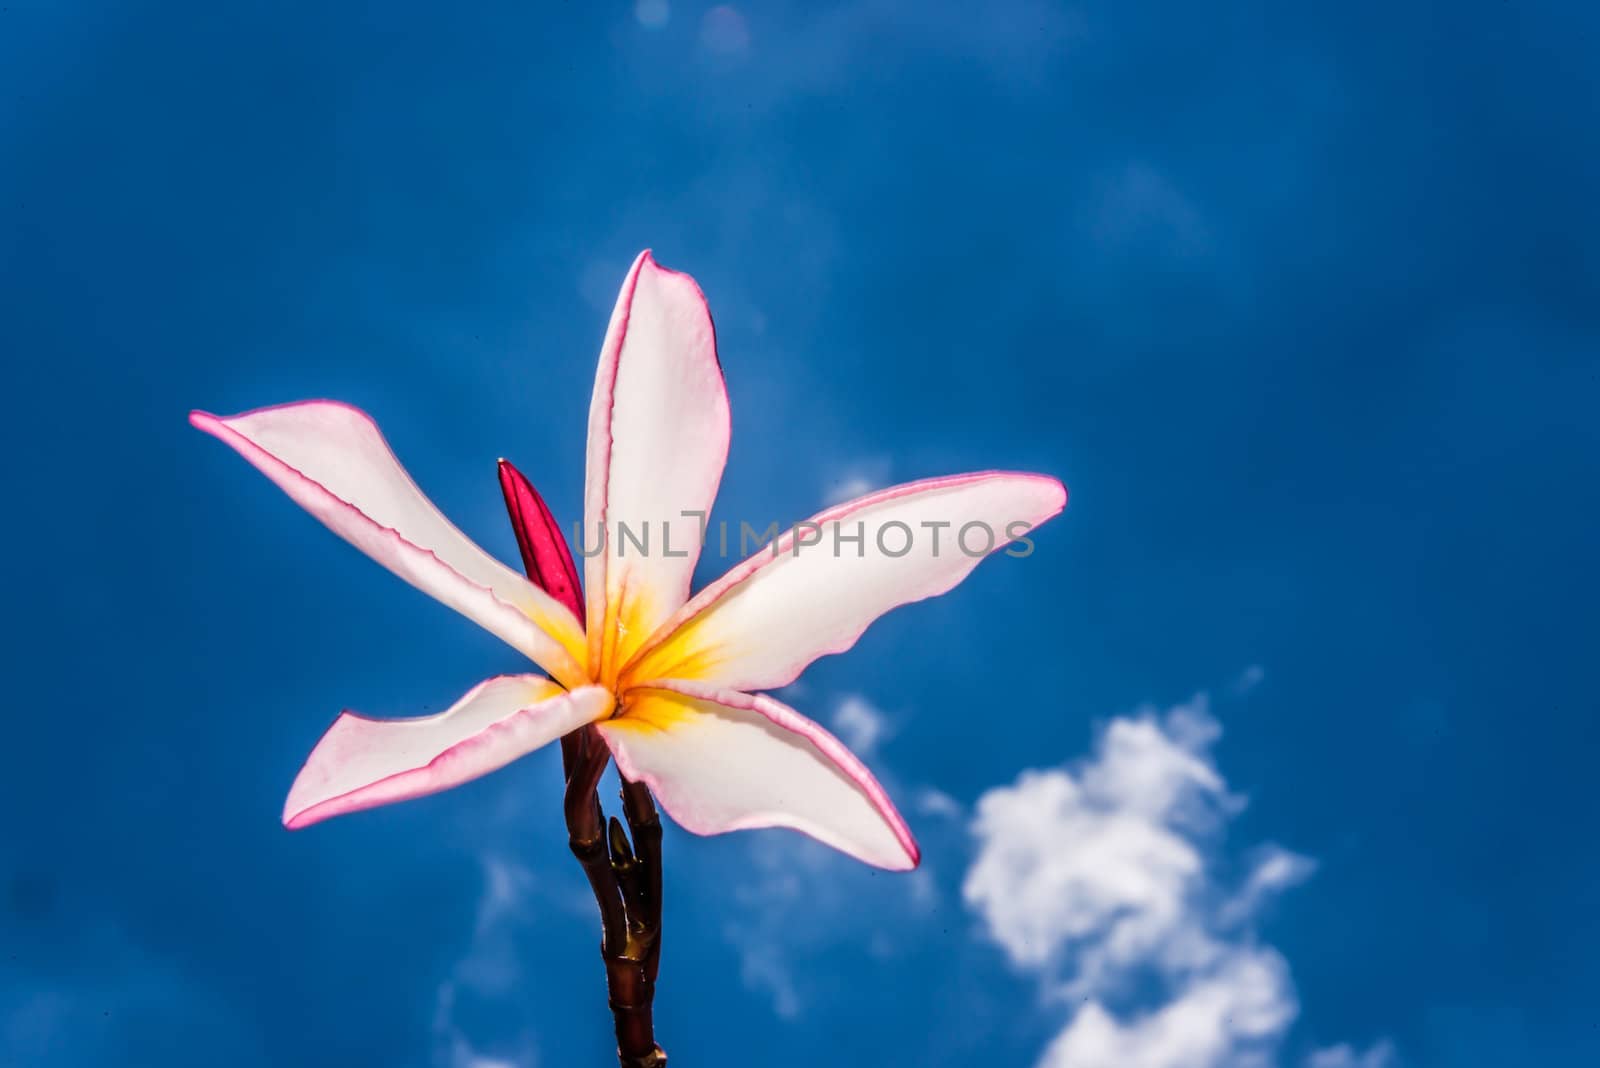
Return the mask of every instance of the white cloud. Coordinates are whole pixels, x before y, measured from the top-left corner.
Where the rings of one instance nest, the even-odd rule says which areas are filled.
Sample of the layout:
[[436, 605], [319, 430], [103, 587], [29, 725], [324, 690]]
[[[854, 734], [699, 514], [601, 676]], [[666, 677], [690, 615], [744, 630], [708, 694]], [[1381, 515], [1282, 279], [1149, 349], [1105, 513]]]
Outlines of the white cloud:
[[882, 712], [860, 695], [850, 694], [840, 699], [834, 710], [832, 721], [834, 730], [850, 749], [864, 759], [872, 755], [880, 742], [888, 735], [888, 724]]
[[918, 792], [915, 799], [916, 808], [919, 813], [943, 819], [956, 820], [963, 819], [967, 813], [960, 801], [945, 792], [933, 787], [926, 787]]
[[1204, 752], [1217, 730], [1202, 700], [1176, 709], [1162, 722], [1150, 714], [1113, 721], [1099, 739], [1097, 756], [1076, 773], [1066, 769], [1024, 772], [1015, 785], [991, 790], [978, 800], [973, 827], [981, 845], [963, 887], [964, 898], [985, 920], [991, 935], [1018, 966], [1041, 968], [1061, 963], [1066, 951], [1073, 951], [1071, 988], [1098, 985], [1109, 969], [1126, 967], [1156, 955], [1186, 951], [1194, 934], [1188, 902], [1205, 878], [1202, 854], [1194, 835], [1216, 824], [1219, 814], [1237, 806]]
[[1193, 260], [1208, 254], [1214, 241], [1202, 213], [1162, 172], [1137, 161], [1100, 177], [1094, 197], [1089, 200], [1085, 226], [1091, 236], [1105, 249], [1146, 249], [1178, 260]]
[[1265, 670], [1258, 664], [1251, 664], [1241, 672], [1234, 685], [1235, 692], [1242, 695], [1247, 694], [1260, 685], [1265, 680]]
[[943, 906], [935, 872], [926, 864], [916, 871], [884, 878], [858, 861], [793, 832], [764, 832], [742, 837], [738, 875], [723, 911], [723, 936], [739, 955], [741, 979], [747, 988], [769, 998], [775, 1015], [791, 1020], [848, 994], [836, 982], [833, 963], [823, 964], [845, 946], [881, 959], [894, 957], [920, 937], [923, 924]]
[[529, 870], [504, 856], [488, 852], [481, 858], [483, 886], [477, 906], [471, 944], [436, 991], [433, 1031], [435, 1068], [534, 1068], [537, 1062], [533, 1038], [528, 1032], [519, 1036], [511, 1056], [491, 1055], [480, 1051], [457, 1020], [456, 1003], [464, 990], [488, 996], [505, 995], [517, 989], [523, 977], [513, 928], [522, 921], [522, 904], [535, 885]]
[[521, 865], [507, 858], [491, 854], [482, 858], [484, 885], [476, 916], [476, 928], [480, 933], [516, 914], [520, 903], [533, 885], [533, 874]]
[[[781, 102], [797, 94], [839, 91], [851, 82], [864, 62], [897, 65], [903, 52], [950, 57], [970, 65], [1007, 84], [1027, 85], [1067, 60], [1086, 33], [1086, 21], [1080, 12], [1051, 0], [992, 0], [975, 19], [972, 6], [955, 0], [929, 0], [913, 6], [894, 0], [860, 0], [851, 4], [772, 6], [761, 8], [761, 36], [753, 49], [762, 61], [759, 106]], [[878, 44], [887, 39], [897, 45], [887, 51]]]
[[[1070, 767], [1025, 771], [1013, 784], [992, 789], [979, 798], [971, 826], [979, 848], [964, 882], [963, 896], [1015, 967], [1036, 975], [1052, 1003], [1072, 1005], [1072, 1015], [1039, 1060], [1040, 1068], [1244, 1068], [1274, 1064], [1276, 1048], [1299, 1009], [1287, 965], [1275, 950], [1258, 942], [1254, 922], [1271, 896], [1311, 876], [1315, 862], [1276, 845], [1261, 846], [1242, 880], [1227, 880], [1221, 845], [1226, 822], [1243, 808], [1210, 757], [1220, 729], [1203, 695], [1162, 715], [1149, 708], [1112, 720], [1099, 734], [1091, 757]], [[1346, 1068], [1336, 1060], [1313, 1068]]]
[[762, 835], [749, 842], [747, 880], [733, 888], [734, 906], [724, 925], [723, 935], [740, 955], [741, 978], [747, 988], [770, 996], [775, 1014], [787, 1020], [799, 1016], [803, 1003], [790, 959], [805, 948], [796, 942], [795, 932], [814, 933], [810, 926], [793, 927], [795, 918], [805, 912], [826, 914], [829, 881], [825, 872], [837, 862], [821, 847], [808, 842]]
[[860, 497], [888, 485], [891, 469], [890, 461], [883, 458], [875, 458], [855, 462], [834, 471], [827, 480], [823, 504], [830, 506]]
[[1268, 1047], [1291, 1022], [1297, 1010], [1283, 960], [1272, 950], [1244, 949], [1227, 953], [1218, 965], [1194, 976], [1169, 1001], [1152, 1011], [1121, 1022], [1097, 1000], [1087, 1002], [1047, 1050], [1040, 1063], [1043, 1068], [1203, 1068], [1268, 1064]]
[[1305, 1060], [1305, 1068], [1392, 1068], [1399, 1063], [1394, 1047], [1389, 1041], [1380, 1041], [1363, 1052], [1358, 1052], [1347, 1043], [1315, 1051]]
[[656, 29], [665, 25], [669, 20], [670, 12], [667, 0], [637, 0], [635, 7], [635, 17], [641, 25], [651, 29]]
[[1232, 926], [1246, 922], [1258, 913], [1271, 897], [1308, 879], [1314, 874], [1317, 866], [1316, 861], [1269, 843], [1257, 851], [1255, 862], [1244, 882], [1233, 897], [1222, 906], [1217, 915], [1222, 926]]
[[701, 46], [713, 54], [725, 56], [740, 55], [748, 51], [751, 43], [749, 26], [743, 15], [731, 5], [717, 5], [706, 12], [702, 19], [701, 32]]
[[536, 1068], [537, 1058], [529, 1039], [523, 1039], [523, 1048], [511, 1058], [490, 1055], [480, 1052], [454, 1022], [457, 992], [455, 984], [447, 982], [440, 987], [436, 995], [434, 1025], [435, 1054], [434, 1061], [436, 1068]]
[[622, 280], [627, 276], [631, 261], [622, 258], [610, 259], [590, 259], [582, 268], [577, 281], [578, 292], [592, 310], [609, 313], [617, 299]]
[[740, 943], [741, 979], [749, 989], [760, 991], [770, 996], [774, 1013], [782, 1019], [791, 1020], [800, 1016], [802, 1004], [786, 954], [780, 944], [755, 942], [738, 936], [735, 930], [730, 930], [729, 937]]

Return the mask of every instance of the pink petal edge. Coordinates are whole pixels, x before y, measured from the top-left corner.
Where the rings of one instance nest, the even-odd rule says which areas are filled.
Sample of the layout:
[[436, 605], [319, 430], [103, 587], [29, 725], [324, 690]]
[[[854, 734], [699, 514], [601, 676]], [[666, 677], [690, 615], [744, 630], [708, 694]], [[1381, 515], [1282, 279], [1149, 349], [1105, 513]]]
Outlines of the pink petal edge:
[[[910, 863], [902, 867], [893, 867], [886, 870], [914, 870], [920, 863], [921, 851], [908, 825], [872, 772], [837, 738], [816, 722], [765, 694], [754, 694], [682, 680], [665, 679], [637, 685], [634, 689], [657, 689], [758, 713], [780, 728], [802, 736], [838, 767], [867, 798], [891, 830]], [[671, 813], [676, 821], [695, 834], [708, 835], [737, 830], [786, 826], [769, 820], [753, 819], [727, 827], [696, 826], [696, 820]], [[661, 792], [658, 777], [634, 766], [620, 746], [610, 746], [620, 772], [631, 781], [644, 781], [657, 795]], [[847, 852], [838, 843], [813, 831], [806, 831], [826, 844]]]
[[[196, 409], [189, 413], [190, 425], [226, 443], [288, 493], [294, 484], [334, 507], [356, 523], [389, 543], [394, 555], [420, 569], [436, 570], [438, 577], [477, 597], [485, 598], [486, 617], [497, 626], [487, 628], [566, 682], [580, 682], [586, 675], [553, 637], [547, 634], [520, 609], [504, 600], [492, 589], [467, 578], [432, 551], [412, 543], [392, 527], [382, 525], [314, 479], [280, 459], [228, 425], [230, 421], [277, 410], [323, 405], [345, 409], [377, 428], [370, 415], [344, 402], [320, 399], [265, 406], [226, 417]], [[535, 657], [529, 646], [509, 639], [514, 634], [525, 635], [534, 642], [547, 642], [554, 663], [542, 663], [546, 657]], [[463, 613], [487, 626], [473, 611]], [[463, 608], [445, 601], [460, 612]]]
[[[583, 525], [580, 532], [578, 549], [585, 556], [582, 562], [591, 663], [598, 663], [605, 638], [608, 552], [589, 553], [586, 540], [598, 530], [607, 530], [610, 493], [611, 456], [615, 440], [612, 431], [616, 389], [621, 354], [626, 342], [639, 276], [645, 268], [687, 281], [712, 327], [711, 357], [718, 377], [722, 377], [720, 357], [715, 340], [715, 326], [709, 303], [692, 275], [661, 266], [648, 248], [640, 252], [627, 273], [604, 338], [595, 381], [587, 433], [586, 478]], [[731, 446], [731, 421], [726, 412], [719, 426], [720, 454], [724, 465]], [[684, 577], [681, 598], [688, 599], [693, 569]], [[718, 478], [710, 489], [713, 500], [721, 478], [720, 464]]]
[[611, 704], [610, 693], [599, 687], [586, 687], [556, 695], [516, 710], [444, 749], [420, 766], [397, 770], [358, 787], [316, 800], [310, 800], [335, 764], [348, 755], [349, 748], [382, 747], [395, 731], [442, 720], [475, 701], [496, 684], [542, 678], [539, 676], [495, 676], [473, 688], [449, 710], [434, 716], [382, 720], [346, 710], [339, 715], [313, 748], [287, 795], [281, 821], [288, 830], [299, 830], [336, 816], [441, 792], [492, 772], [575, 728], [604, 717]]
[[[721, 576], [705, 587], [652, 634], [631, 657], [623, 672], [641, 661], [697, 615], [715, 605], [724, 595], [771, 563], [784, 558], [789, 552], [800, 523], [782, 533], [769, 545], [737, 563]], [[804, 523], [823, 525], [842, 520], [864, 509], [889, 501], [923, 492], [961, 486], [996, 478], [1027, 480], [1054, 488], [1059, 494], [1059, 502], [1030, 528], [1030, 532], [1065, 509], [1069, 494], [1066, 486], [1054, 477], [1035, 473], [993, 470], [950, 476], [940, 476], [896, 485], [841, 503], [816, 514]], [[874, 620], [869, 620], [858, 630], [841, 636], [840, 640], [797, 666], [789, 677], [769, 684], [770, 688], [778, 688], [793, 682], [815, 659], [844, 652], [853, 647]], [[1014, 540], [998, 540], [986, 556], [1001, 551]]]

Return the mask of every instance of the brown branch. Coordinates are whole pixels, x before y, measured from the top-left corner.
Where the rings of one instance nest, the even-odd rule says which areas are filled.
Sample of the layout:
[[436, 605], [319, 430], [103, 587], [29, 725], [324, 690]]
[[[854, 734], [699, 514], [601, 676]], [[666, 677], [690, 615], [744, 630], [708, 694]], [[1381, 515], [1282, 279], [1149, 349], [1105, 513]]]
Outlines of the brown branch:
[[590, 727], [573, 733], [577, 738], [574, 764], [565, 789], [564, 809], [569, 835], [569, 847], [582, 866], [598, 905], [602, 922], [602, 954], [608, 957], [622, 945], [626, 938], [625, 911], [615, 873], [611, 865], [604, 833], [603, 815], [597, 793], [598, 783], [609, 757], [603, 742]]
[[602, 920], [602, 952], [621, 1068], [664, 1068], [668, 1060], [653, 1035], [653, 1000], [659, 960], [661, 908], [661, 825], [647, 787], [624, 780], [622, 795], [624, 813], [633, 832], [632, 844], [614, 816], [607, 825], [596, 787], [610, 757], [603, 741], [591, 727], [575, 733], [574, 758], [564, 800], [570, 847], [584, 869], [597, 902]]
[[644, 783], [632, 782], [623, 777], [621, 791], [624, 813], [632, 832], [634, 849], [642, 875], [636, 897], [640, 903], [638, 924], [650, 937], [646, 961], [646, 974], [650, 984], [655, 982], [659, 966], [662, 910], [662, 876], [661, 855], [662, 829], [653, 799]]

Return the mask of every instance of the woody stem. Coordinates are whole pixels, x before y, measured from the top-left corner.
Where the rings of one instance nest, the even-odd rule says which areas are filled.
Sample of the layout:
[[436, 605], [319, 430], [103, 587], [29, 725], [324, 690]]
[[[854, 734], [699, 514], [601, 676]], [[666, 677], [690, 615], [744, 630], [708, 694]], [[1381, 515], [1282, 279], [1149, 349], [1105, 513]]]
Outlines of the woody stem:
[[571, 734], [572, 743], [563, 746], [567, 776], [564, 807], [571, 849], [583, 868], [599, 907], [602, 924], [601, 949], [618, 1046], [619, 1068], [665, 1068], [666, 1057], [653, 1036], [653, 999], [659, 959], [661, 916], [661, 825], [647, 787], [623, 779], [622, 806], [633, 837], [632, 844], [615, 816], [607, 823], [596, 789], [609, 757], [606, 745], [591, 726]]

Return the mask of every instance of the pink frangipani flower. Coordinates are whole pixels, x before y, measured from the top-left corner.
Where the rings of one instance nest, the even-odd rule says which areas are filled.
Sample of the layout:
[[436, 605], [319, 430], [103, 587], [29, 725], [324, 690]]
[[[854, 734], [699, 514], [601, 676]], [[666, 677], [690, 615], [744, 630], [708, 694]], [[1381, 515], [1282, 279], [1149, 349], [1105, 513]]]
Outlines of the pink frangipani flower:
[[[583, 542], [583, 591], [561, 535], [536, 495], [503, 477], [517, 522], [532, 582], [488, 555], [450, 523], [417, 488], [367, 414], [337, 402], [307, 401], [222, 417], [195, 411], [190, 422], [231, 446], [325, 525], [400, 577], [501, 637], [546, 672], [495, 677], [474, 687], [444, 713], [414, 719], [376, 720], [345, 711], [317, 744], [289, 791], [282, 821], [297, 829], [340, 814], [434, 793], [483, 775], [592, 723], [629, 781], [646, 783], [676, 822], [699, 835], [772, 826], [792, 827], [875, 866], [901, 870], [916, 867], [920, 854], [909, 829], [873, 775], [828, 730], [763, 692], [787, 686], [817, 657], [849, 649], [874, 619], [896, 606], [944, 593], [963, 579], [981, 558], [953, 546], [956, 532], [976, 523], [992, 533], [993, 552], [1064, 508], [1067, 491], [1054, 477], [990, 471], [912, 482], [829, 508], [737, 564], [691, 599], [690, 583], [730, 443], [729, 408], [706, 301], [690, 276], [664, 269], [646, 251], [626, 276], [604, 340], [589, 416]], [[843, 531], [837, 545], [807, 539], [818, 530]]]

